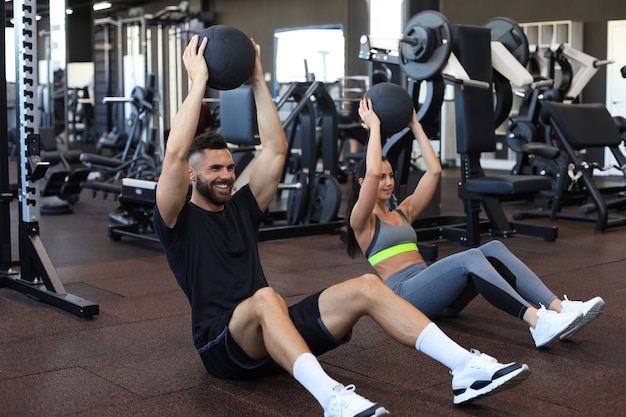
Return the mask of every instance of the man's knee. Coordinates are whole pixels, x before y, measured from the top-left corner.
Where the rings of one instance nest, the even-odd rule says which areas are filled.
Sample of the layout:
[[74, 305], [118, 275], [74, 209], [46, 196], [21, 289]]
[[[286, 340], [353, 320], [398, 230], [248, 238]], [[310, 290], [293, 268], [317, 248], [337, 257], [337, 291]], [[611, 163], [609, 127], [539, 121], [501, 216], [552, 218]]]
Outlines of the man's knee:
[[382, 289], [386, 289], [386, 285], [384, 283], [376, 274], [367, 273], [351, 280], [356, 292], [361, 292], [363, 295], [367, 295], [379, 293]]
[[382, 281], [378, 275], [371, 273], [365, 273], [367, 274], [363, 274], [360, 278], [362, 278], [370, 282], [370, 281], [376, 284], [380, 284], [383, 282]]
[[263, 310], [272, 309], [277, 309], [286, 310], [287, 307], [285, 301], [281, 295], [276, 292], [273, 288], [269, 287], [265, 287], [256, 291], [251, 298], [258, 307]]

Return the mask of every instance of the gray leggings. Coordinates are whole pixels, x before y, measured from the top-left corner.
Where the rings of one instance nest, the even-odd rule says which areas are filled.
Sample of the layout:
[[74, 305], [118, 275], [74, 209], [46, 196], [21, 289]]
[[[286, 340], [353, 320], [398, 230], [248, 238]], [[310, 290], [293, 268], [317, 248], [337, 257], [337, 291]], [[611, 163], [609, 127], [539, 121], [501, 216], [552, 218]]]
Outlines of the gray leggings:
[[424, 263], [419, 263], [408, 267], [390, 276], [386, 283], [392, 290], [411, 303], [431, 319], [458, 314], [479, 292], [489, 302], [496, 307], [520, 319], [531, 304], [548, 306], [556, 297], [543, 283], [538, 276], [513, 254], [507, 248], [501, 241], [493, 240], [479, 247], [470, 249], [441, 259], [429, 266]]

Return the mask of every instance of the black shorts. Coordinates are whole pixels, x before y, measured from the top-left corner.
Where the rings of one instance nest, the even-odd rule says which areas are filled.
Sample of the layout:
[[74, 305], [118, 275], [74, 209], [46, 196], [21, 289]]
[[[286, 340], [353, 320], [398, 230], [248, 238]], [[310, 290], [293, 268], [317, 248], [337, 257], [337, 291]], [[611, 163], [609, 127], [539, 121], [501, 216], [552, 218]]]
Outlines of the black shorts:
[[[219, 378], [234, 380], [243, 380], [254, 379], [284, 372], [284, 369], [269, 357], [259, 360], [255, 360], [249, 357], [230, 336], [227, 326], [232, 315], [232, 310], [215, 319], [208, 331], [208, 344], [198, 351], [205, 367], [210, 374]], [[295, 326], [315, 356], [320, 355], [350, 341], [351, 331], [340, 340], [336, 339], [326, 328], [322, 322], [320, 316], [318, 302], [320, 291], [289, 307], [289, 314]]]

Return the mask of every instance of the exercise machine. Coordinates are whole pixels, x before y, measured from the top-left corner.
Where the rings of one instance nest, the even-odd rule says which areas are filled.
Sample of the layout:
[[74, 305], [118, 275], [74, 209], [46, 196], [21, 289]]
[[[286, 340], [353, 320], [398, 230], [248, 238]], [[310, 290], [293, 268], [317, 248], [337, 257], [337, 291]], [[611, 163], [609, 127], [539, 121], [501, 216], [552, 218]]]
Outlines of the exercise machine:
[[[121, 188], [117, 194], [119, 206], [109, 214], [108, 236], [113, 240], [119, 241], [123, 237], [133, 237], [154, 242], [160, 242], [154, 233], [153, 224], [153, 212], [156, 201], [156, 179], [127, 178], [121, 178]], [[235, 165], [235, 172], [236, 176], [243, 175], [244, 170], [256, 154], [256, 146], [259, 142], [256, 124], [256, 112], [250, 87], [246, 86], [241, 88], [221, 92], [220, 109], [227, 117], [221, 120], [221, 128], [227, 136]], [[239, 188], [240, 184], [235, 184], [235, 190]]]
[[[47, 253], [39, 234], [40, 202], [40, 182], [51, 164], [41, 160], [40, 138], [38, 134], [39, 120], [36, 89], [37, 79], [37, 66], [32, 57], [37, 56], [36, 2], [32, 0], [16, 0], [14, 7], [15, 32], [18, 46], [16, 60], [19, 71], [17, 94], [19, 158], [18, 167], [18, 185], [17, 196], [19, 208], [19, 262], [12, 261], [10, 232], [11, 226], [9, 205], [13, 199], [13, 194], [8, 191], [8, 169], [4, 162], [8, 160], [6, 141], [1, 141], [0, 154], [2, 161], [0, 173], [0, 186], [2, 253], [0, 269], [0, 286], [6, 286], [84, 318], [90, 318], [99, 313], [99, 305], [67, 292]], [[5, 91], [0, 91], [0, 106], [6, 110], [6, 87], [1, 88]], [[6, 131], [6, 118], [0, 118], [0, 131]], [[5, 79], [5, 63], [1, 62], [0, 69], [1, 78]], [[4, 43], [4, 29], [1, 36]], [[19, 265], [19, 269], [13, 269]]]
[[84, 184], [87, 180], [91, 171], [81, 162], [80, 157], [83, 151], [77, 150], [68, 150], [58, 144], [54, 131], [54, 127], [43, 126], [39, 128], [40, 146], [40, 154], [42, 161], [49, 162], [50, 166], [44, 177], [44, 183], [41, 189], [41, 215], [69, 214], [73, 213], [73, 206], [78, 200]]
[[[159, 147], [152, 123], [154, 115], [158, 113], [159, 99], [158, 93], [151, 87], [144, 88], [136, 85], [133, 89], [130, 97], [109, 97], [104, 100], [108, 102], [123, 103], [130, 103], [132, 108], [131, 116], [128, 121], [127, 129], [119, 134], [103, 135], [97, 143], [98, 154], [83, 153], [79, 156], [82, 163], [91, 170], [98, 173], [98, 177], [86, 182], [83, 186], [96, 192], [98, 191], [118, 193], [121, 191], [119, 184], [122, 178], [132, 178], [154, 180], [158, 178], [161, 162]], [[111, 157], [103, 154], [108, 150], [114, 152], [119, 151]]]
[[[288, 162], [284, 167], [276, 199], [270, 207], [270, 213], [259, 231], [259, 241], [323, 234], [337, 234], [344, 222], [338, 213], [341, 203], [341, 188], [334, 175], [337, 168], [337, 116], [335, 104], [322, 82], [317, 81], [292, 83], [276, 102], [277, 109], [293, 104], [282, 124], [288, 138], [288, 155], [295, 154], [294, 149], [298, 142], [301, 149], [297, 156], [298, 161], [293, 173], [289, 172]], [[236, 167], [237, 178], [232, 191], [237, 191], [249, 181], [250, 169], [258, 151], [259, 142], [253, 93], [249, 86], [245, 85], [236, 89], [220, 91], [220, 131], [228, 140]], [[152, 232], [152, 216], [155, 200], [156, 180], [123, 178], [119, 197], [120, 207], [110, 215], [109, 237], [117, 241], [125, 236], [134, 237], [155, 242], [159, 241]], [[322, 168], [318, 171], [317, 166], [320, 158]], [[285, 199], [281, 193], [288, 193]]]
[[[420, 241], [447, 239], [458, 240], [465, 245], [474, 246], [479, 245], [481, 233], [486, 232], [503, 237], [511, 236], [518, 233], [539, 236], [549, 241], [556, 240], [556, 227], [544, 228], [535, 225], [517, 224], [508, 221], [502, 210], [500, 199], [531, 195], [550, 186], [548, 179], [532, 176], [517, 178], [505, 175], [487, 176], [480, 165], [480, 154], [496, 150], [492, 78], [492, 58], [497, 55], [497, 64], [501, 71], [509, 65], [515, 69], [520, 67], [519, 61], [508, 48], [497, 48], [494, 54], [493, 37], [501, 38], [504, 30], [497, 33], [489, 27], [474, 29], [459, 25], [452, 27], [444, 16], [437, 12], [427, 11], [418, 14], [411, 18], [398, 40], [397, 54], [389, 46], [385, 46], [386, 54], [370, 53], [368, 58], [390, 55], [398, 56], [397, 60], [408, 78], [418, 81], [432, 79], [437, 74], [454, 87], [457, 151], [461, 157], [461, 180], [459, 186], [459, 196], [464, 202], [466, 216], [440, 216], [419, 218], [414, 225]], [[408, 137], [391, 137], [383, 152], [391, 152], [391, 146], [406, 147], [401, 151], [395, 150], [395, 155], [401, 155], [403, 161], [392, 160], [392, 164], [404, 170], [410, 165], [407, 161], [412, 140]], [[474, 39], [481, 58], [484, 62], [480, 62], [469, 54], [466, 37]], [[406, 186], [403, 180], [406, 174], [396, 172], [397, 188]], [[481, 205], [488, 217], [486, 221], [479, 218]], [[490, 126], [485, 126], [485, 121], [489, 121]]]
[[[556, 78], [556, 66], [560, 67], [560, 80], [556, 86], [554, 78], [540, 77], [523, 91], [517, 93], [523, 98], [518, 114], [510, 118], [506, 131], [506, 137], [509, 148], [516, 153], [516, 162], [512, 169], [511, 174], [534, 175], [541, 175], [551, 178], [553, 183], [550, 191], [540, 193], [546, 200], [545, 208], [550, 208], [554, 198], [558, 198], [557, 207], [572, 204], [579, 204], [589, 197], [583, 181], [577, 181], [577, 170], [567, 168], [569, 158], [555, 139], [549, 119], [541, 116], [544, 105], [550, 102], [572, 104], [580, 101], [583, 89], [600, 68], [614, 62], [610, 60], [601, 60], [565, 45], [561, 45], [546, 52], [549, 58], [548, 75]], [[588, 152], [598, 152], [598, 156], [588, 155], [588, 159], [602, 158], [600, 147], [593, 146]], [[561, 172], [568, 174], [561, 179]], [[611, 193], [613, 188], [609, 187], [606, 191]], [[563, 181], [568, 183], [563, 190]]]
[[[160, 93], [161, 97], [152, 125], [155, 129], [155, 142], [159, 144], [157, 151], [164, 151], [165, 133], [170, 126], [179, 104], [183, 101], [187, 91], [187, 79], [181, 59], [184, 49], [193, 34], [214, 23], [215, 16], [212, 12], [205, 10], [196, 11], [190, 10], [189, 2], [183, 1], [175, 5], [167, 6], [154, 13], [145, 13], [142, 7], [130, 8], [126, 17], [111, 16], [94, 20], [94, 36], [96, 44], [103, 46], [95, 49], [95, 125], [97, 132], [111, 132], [115, 127], [119, 133], [126, 129], [125, 123], [130, 113], [128, 105], [123, 109], [110, 101], [103, 103], [103, 99], [110, 97], [130, 97], [134, 87], [152, 88]], [[149, 76], [154, 76], [153, 84], [148, 84]]]
[[[551, 202], [550, 210], [545, 210], [514, 213], [516, 219], [535, 217], [548, 217], [552, 220], [565, 219], [594, 222], [596, 232], [602, 232], [611, 227], [626, 225], [626, 216], [609, 216], [609, 209], [626, 207], [626, 198], [622, 197], [612, 200], [606, 199], [602, 194], [615, 194], [625, 191], [626, 187], [622, 184], [615, 187], [601, 189], [593, 177], [594, 171], [614, 168], [626, 173], [626, 157], [619, 148], [622, 138], [613, 118], [604, 105], [592, 103], [588, 104], [571, 104], [555, 102], [545, 102], [542, 108], [541, 115], [543, 122], [549, 129], [563, 156], [557, 177], [555, 193]], [[579, 214], [562, 210], [567, 194], [575, 185], [579, 185], [578, 192], [591, 199], [592, 203], [581, 206]], [[609, 148], [618, 164], [608, 166], [602, 166], [596, 162], [588, 161], [584, 151]]]
[[[288, 115], [281, 121], [288, 140], [287, 162], [283, 168], [278, 192], [267, 219], [258, 232], [260, 241], [312, 235], [337, 233], [343, 224], [343, 220], [338, 213], [341, 203], [341, 189], [336, 176], [338, 167], [337, 160], [337, 130], [338, 126], [336, 104], [327, 91], [325, 84], [319, 81], [292, 82], [276, 101], [277, 110], [288, 108]], [[246, 85], [232, 91], [221, 93], [220, 120], [220, 130], [228, 140], [237, 139], [239, 144], [250, 145], [241, 141], [248, 136], [256, 137], [256, 112], [253, 95]], [[249, 170], [253, 157], [236, 179], [235, 190], [247, 183], [249, 179]], [[232, 106], [228, 103], [234, 99], [238, 103]], [[228, 120], [236, 121], [235, 127], [229, 124]], [[242, 118], [241, 109], [252, 109], [245, 112]], [[321, 169], [318, 169], [318, 163], [321, 159]], [[283, 199], [283, 193], [287, 193], [287, 197]], [[300, 152], [294, 151], [299, 146]]]

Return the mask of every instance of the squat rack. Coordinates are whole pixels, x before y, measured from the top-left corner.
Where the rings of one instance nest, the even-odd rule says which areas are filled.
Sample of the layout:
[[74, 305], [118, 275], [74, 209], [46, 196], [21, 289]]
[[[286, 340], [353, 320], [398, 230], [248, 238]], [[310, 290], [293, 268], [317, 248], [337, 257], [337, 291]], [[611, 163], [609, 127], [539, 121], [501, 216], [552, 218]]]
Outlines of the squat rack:
[[[9, 190], [8, 159], [8, 139], [0, 141], [0, 218], [2, 251], [0, 269], [0, 287], [7, 286], [84, 318], [99, 314], [99, 305], [71, 294], [66, 291], [51, 261], [39, 236], [40, 196], [39, 181], [45, 174], [50, 164], [41, 160], [38, 130], [39, 126], [37, 99], [37, 47], [36, 0], [16, 0], [14, 7], [15, 32], [16, 38], [17, 92], [18, 134], [19, 149], [17, 197], [19, 205], [19, 261], [13, 261], [11, 253], [10, 218], [10, 205], [15, 195]], [[0, 108], [5, 115], [7, 106], [6, 87], [5, 58], [0, 58]], [[0, 117], [0, 133], [7, 134], [7, 117]], [[2, 23], [1, 40], [5, 41], [5, 23]], [[12, 268], [19, 265], [19, 272]], [[4, 2], [0, 8], [4, 12]]]

